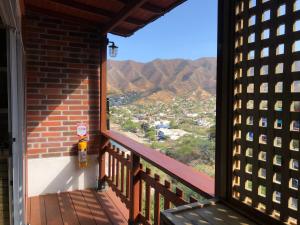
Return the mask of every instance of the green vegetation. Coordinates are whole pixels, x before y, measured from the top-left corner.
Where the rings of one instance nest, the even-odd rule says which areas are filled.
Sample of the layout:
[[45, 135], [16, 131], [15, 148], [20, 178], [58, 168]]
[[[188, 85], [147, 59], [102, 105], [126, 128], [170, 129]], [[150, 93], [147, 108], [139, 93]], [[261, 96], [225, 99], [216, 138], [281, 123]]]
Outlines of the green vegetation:
[[152, 127], [148, 129], [145, 133], [145, 137], [147, 137], [150, 141], [155, 142], [156, 138], [156, 132], [154, 128]]
[[[215, 98], [211, 98], [199, 101], [188, 99], [178, 97], [171, 102], [156, 102], [134, 103], [112, 106], [110, 109], [110, 120], [112, 124], [118, 124], [123, 131], [134, 133], [139, 137], [143, 137], [147, 141], [145, 144], [154, 149], [159, 150], [169, 156], [195, 168], [200, 171], [204, 172], [211, 176], [214, 176], [215, 137]], [[162, 141], [158, 141], [154, 121], [169, 121], [169, 128], [187, 132], [187, 134], [176, 139], [165, 136]]]
[[215, 148], [214, 142], [211, 141], [206, 138], [191, 136], [193, 135], [188, 135], [190, 136], [184, 136], [174, 143], [173, 142], [172, 147], [165, 152], [167, 155], [180, 161], [187, 164], [190, 164], [190, 162], [196, 161], [201, 164], [212, 165], [213, 165], [214, 162]]
[[122, 128], [126, 131], [132, 132], [135, 133], [137, 132], [139, 127], [140, 127], [139, 124], [134, 122], [129, 119], [127, 120], [122, 124]]

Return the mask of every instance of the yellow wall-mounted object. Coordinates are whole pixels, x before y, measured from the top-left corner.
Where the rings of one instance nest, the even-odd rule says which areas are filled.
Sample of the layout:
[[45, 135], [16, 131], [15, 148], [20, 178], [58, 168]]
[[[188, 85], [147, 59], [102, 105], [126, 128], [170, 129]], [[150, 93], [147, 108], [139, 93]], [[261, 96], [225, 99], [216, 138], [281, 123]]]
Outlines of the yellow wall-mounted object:
[[82, 168], [86, 168], [88, 166], [87, 153], [87, 142], [86, 138], [83, 138], [79, 140], [78, 145], [78, 155], [79, 167]]

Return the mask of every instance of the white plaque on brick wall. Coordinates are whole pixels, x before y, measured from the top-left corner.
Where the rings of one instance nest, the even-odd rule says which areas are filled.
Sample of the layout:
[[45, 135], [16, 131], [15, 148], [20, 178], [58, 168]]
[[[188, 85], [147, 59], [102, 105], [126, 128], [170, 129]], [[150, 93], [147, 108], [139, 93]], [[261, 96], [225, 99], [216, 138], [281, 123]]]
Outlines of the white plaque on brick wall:
[[86, 124], [82, 123], [81, 123], [77, 125], [77, 135], [80, 136], [86, 136], [87, 134], [87, 128]]

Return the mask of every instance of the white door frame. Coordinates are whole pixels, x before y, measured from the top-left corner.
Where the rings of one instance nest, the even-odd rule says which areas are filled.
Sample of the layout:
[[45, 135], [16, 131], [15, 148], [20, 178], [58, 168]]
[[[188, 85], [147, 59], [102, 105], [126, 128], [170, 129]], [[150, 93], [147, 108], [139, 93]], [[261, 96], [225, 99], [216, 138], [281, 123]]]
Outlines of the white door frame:
[[25, 112], [24, 107], [24, 88], [23, 65], [23, 47], [21, 31], [21, 14], [18, 0], [0, 0], [0, 16], [7, 31], [7, 71], [9, 84], [8, 86], [10, 98], [9, 103], [9, 119], [10, 124], [9, 129], [11, 133], [11, 156], [9, 161], [10, 167], [10, 179], [12, 182], [12, 188], [10, 184], [10, 201], [11, 225], [23, 225], [25, 220], [25, 187], [24, 183], [25, 178], [24, 175], [25, 143], [24, 130], [25, 126], [24, 121]]
[[10, 167], [12, 183], [12, 202], [13, 208], [11, 208], [11, 216], [12, 214], [11, 224], [17, 225], [23, 224], [24, 213], [23, 198], [23, 158], [24, 154], [23, 141], [23, 118], [24, 114], [23, 103], [24, 96], [23, 91], [23, 75], [21, 67], [22, 67], [22, 61], [20, 47], [21, 47], [17, 32], [14, 28], [7, 29], [8, 39], [8, 79], [10, 82], [10, 108], [11, 136], [11, 152], [12, 150], [10, 161], [11, 167]]

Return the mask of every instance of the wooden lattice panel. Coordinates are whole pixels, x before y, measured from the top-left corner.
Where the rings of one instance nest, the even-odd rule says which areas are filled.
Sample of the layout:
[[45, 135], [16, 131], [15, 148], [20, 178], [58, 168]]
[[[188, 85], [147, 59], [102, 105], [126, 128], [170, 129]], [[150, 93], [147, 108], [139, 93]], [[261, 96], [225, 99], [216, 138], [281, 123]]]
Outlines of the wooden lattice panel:
[[234, 67], [234, 78], [233, 155], [232, 198], [243, 204], [254, 208], [280, 221], [292, 224], [300, 224], [299, 187], [299, 165], [300, 155], [299, 151], [300, 103], [300, 0], [235, 0]]

